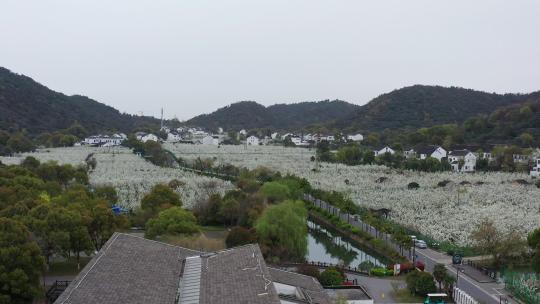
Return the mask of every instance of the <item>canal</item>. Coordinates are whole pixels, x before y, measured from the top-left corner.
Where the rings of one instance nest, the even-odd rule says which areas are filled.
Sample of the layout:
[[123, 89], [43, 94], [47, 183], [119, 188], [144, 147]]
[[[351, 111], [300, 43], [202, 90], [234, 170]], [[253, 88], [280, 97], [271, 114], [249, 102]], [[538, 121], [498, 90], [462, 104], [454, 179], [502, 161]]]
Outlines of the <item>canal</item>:
[[363, 261], [370, 261], [377, 266], [384, 266], [388, 264], [388, 260], [374, 252], [368, 248], [359, 245], [347, 238], [341, 235], [337, 232], [308, 220], [308, 252], [306, 256], [306, 260], [312, 262], [324, 262], [334, 264], [339, 264], [347, 266], [356, 267]]

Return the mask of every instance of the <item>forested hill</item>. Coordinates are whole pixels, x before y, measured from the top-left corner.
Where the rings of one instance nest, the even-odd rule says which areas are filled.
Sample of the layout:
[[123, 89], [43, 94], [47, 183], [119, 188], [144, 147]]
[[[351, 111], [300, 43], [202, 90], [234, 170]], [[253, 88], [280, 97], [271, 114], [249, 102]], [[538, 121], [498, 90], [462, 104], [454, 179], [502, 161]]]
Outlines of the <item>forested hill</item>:
[[51, 132], [67, 128], [76, 122], [83, 126], [90, 133], [106, 131], [120, 131], [127, 132], [139, 126], [153, 125], [158, 126], [158, 120], [152, 117], [142, 117], [123, 114], [114, 108], [98, 102], [87, 97], [77, 95], [69, 96], [51, 90], [28, 77], [14, 73], [0, 66], [0, 129], [14, 131], [25, 129], [31, 134], [35, 135], [45, 132]]
[[455, 87], [414, 85], [396, 90], [379, 96], [346, 117], [331, 123], [330, 127], [343, 130], [368, 131], [380, 131], [386, 129], [417, 128], [449, 123], [460, 123], [471, 117], [481, 114], [489, 114], [498, 107], [525, 102], [531, 94], [496, 94]]
[[233, 130], [263, 128], [270, 128], [274, 130], [290, 130], [299, 129], [316, 124], [326, 124], [332, 121], [341, 119], [359, 108], [359, 106], [338, 100], [332, 101], [305, 102], [290, 104], [278, 104], [266, 107], [255, 102], [251, 101], [238, 102], [222, 108], [210, 114], [199, 115], [187, 121], [187, 124], [202, 127], [209, 129], [216, 129], [221, 126], [226, 130]]

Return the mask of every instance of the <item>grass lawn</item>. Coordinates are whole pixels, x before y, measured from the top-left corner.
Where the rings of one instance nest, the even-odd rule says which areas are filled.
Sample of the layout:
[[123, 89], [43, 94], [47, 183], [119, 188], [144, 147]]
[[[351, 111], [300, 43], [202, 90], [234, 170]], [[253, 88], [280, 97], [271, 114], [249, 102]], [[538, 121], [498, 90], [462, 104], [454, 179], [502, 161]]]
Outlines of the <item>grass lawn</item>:
[[77, 275], [84, 266], [90, 261], [91, 257], [80, 257], [80, 270], [77, 266], [77, 262], [75, 257], [71, 257], [63, 261], [54, 261], [50, 263], [49, 270], [44, 274], [47, 276], [56, 276], [73, 275]]
[[425, 299], [425, 297], [415, 296], [412, 295], [409, 290], [405, 289], [396, 289], [398, 290], [394, 290], [391, 294], [391, 297], [398, 303], [423, 303]]
[[165, 235], [161, 237], [161, 241], [171, 244], [195, 250], [206, 251], [214, 251], [221, 250], [226, 248], [225, 240], [228, 234], [227, 228], [221, 227], [208, 226], [206, 227], [202, 227], [200, 234], [190, 235]]

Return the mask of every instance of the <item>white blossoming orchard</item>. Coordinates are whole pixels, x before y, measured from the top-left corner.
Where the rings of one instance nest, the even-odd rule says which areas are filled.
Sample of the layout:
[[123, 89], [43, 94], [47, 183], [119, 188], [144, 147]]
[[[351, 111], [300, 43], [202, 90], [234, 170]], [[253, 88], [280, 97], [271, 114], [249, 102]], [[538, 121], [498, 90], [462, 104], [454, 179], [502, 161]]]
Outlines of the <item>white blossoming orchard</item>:
[[181, 197], [185, 207], [190, 208], [198, 201], [206, 200], [210, 194], [217, 193], [222, 195], [228, 190], [233, 189], [233, 185], [229, 182], [214, 178], [199, 175], [178, 169], [158, 167], [132, 153], [129, 149], [121, 147], [93, 148], [85, 147], [72, 147], [68, 148], [60, 148], [42, 149], [32, 153], [26, 153], [20, 156], [0, 159], [4, 163], [14, 164], [19, 163], [27, 156], [32, 156], [42, 161], [54, 160], [61, 164], [70, 164], [74, 165], [85, 164], [86, 157], [92, 153], [97, 162], [96, 168], [89, 173], [90, 183], [95, 186], [108, 185], [115, 187], [118, 194], [120, 207], [133, 208], [139, 206], [142, 197], [151, 190], [153, 186], [159, 183], [167, 183], [175, 179], [182, 185], [175, 190]]
[[[527, 174], [494, 172], [490, 173], [461, 174], [449, 172], [433, 173], [405, 171], [391, 169], [381, 166], [348, 166], [340, 164], [321, 163], [319, 169], [314, 171], [316, 163], [312, 159], [316, 151], [303, 148], [289, 148], [273, 146], [212, 146], [177, 144], [169, 144], [164, 147], [186, 160], [198, 158], [212, 158], [218, 163], [228, 163], [249, 168], [263, 166], [285, 173], [290, 173], [306, 178], [315, 188], [339, 191], [347, 194], [355, 203], [370, 208], [388, 208], [392, 210], [391, 217], [396, 222], [415, 229], [438, 240], [453, 240], [462, 245], [470, 244], [469, 236], [479, 222], [485, 218], [493, 220], [497, 228], [507, 231], [519, 228], [524, 234], [540, 226], [540, 190], [533, 185], [523, 185], [514, 181], [520, 179], [528, 179]], [[411, 190], [406, 187], [411, 182], [418, 182], [420, 189]], [[452, 181], [444, 187], [437, 186], [438, 183], [447, 180]], [[383, 183], [376, 182], [381, 177], [387, 178]]]

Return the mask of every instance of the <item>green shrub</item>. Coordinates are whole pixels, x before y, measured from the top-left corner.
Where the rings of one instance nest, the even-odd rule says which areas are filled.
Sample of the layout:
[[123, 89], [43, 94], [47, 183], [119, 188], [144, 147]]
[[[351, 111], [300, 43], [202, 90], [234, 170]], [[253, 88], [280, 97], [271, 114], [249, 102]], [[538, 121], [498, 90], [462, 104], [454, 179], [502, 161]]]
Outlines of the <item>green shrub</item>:
[[407, 287], [412, 294], [417, 295], [424, 296], [431, 292], [435, 292], [436, 288], [433, 276], [429, 272], [412, 271], [407, 275], [406, 279]]
[[394, 272], [395, 271], [391, 270], [381, 267], [375, 267], [370, 270], [370, 274], [376, 276], [380, 277], [387, 276], [392, 276]]
[[332, 286], [341, 285], [341, 284], [344, 280], [343, 274], [340, 271], [333, 267], [329, 267], [321, 273], [320, 278], [320, 283], [324, 286]]

